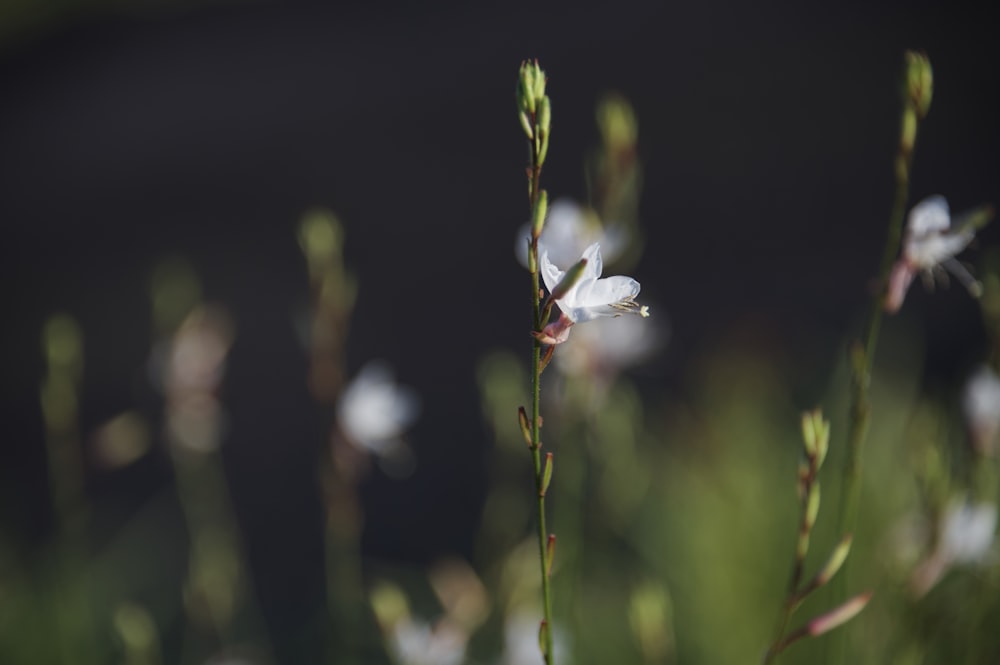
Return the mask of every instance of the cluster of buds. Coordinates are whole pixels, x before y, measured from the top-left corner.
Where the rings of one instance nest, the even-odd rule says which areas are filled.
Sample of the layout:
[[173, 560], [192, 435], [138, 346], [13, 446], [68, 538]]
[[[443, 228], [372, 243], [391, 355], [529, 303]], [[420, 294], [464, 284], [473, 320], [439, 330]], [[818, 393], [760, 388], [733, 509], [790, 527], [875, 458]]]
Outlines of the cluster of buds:
[[[852, 541], [852, 534], [846, 534], [837, 545], [822, 568], [806, 583], [801, 584], [805, 559], [808, 552], [811, 533], [817, 519], [820, 505], [820, 489], [818, 474], [829, 450], [830, 424], [818, 409], [802, 414], [802, 427], [804, 455], [799, 467], [797, 488], [802, 511], [794, 564], [785, 610], [788, 615], [799, 607], [809, 594], [828, 583], [840, 569], [848, 557]], [[871, 596], [869, 591], [851, 598], [832, 610], [812, 619], [787, 635], [779, 635], [768, 651], [763, 662], [768, 663], [789, 645], [802, 638], [822, 635], [850, 620], [864, 609]]]
[[537, 60], [522, 62], [518, 77], [517, 96], [520, 123], [528, 139], [533, 142], [533, 148], [537, 157], [536, 166], [540, 168], [547, 156], [551, 121], [551, 105], [549, 97], [545, 93], [546, 77]]

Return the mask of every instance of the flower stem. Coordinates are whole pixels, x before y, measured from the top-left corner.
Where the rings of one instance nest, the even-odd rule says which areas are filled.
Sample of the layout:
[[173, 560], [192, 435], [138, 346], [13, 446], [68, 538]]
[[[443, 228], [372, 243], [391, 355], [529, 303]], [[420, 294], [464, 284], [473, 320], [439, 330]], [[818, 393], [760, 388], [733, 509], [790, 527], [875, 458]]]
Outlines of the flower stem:
[[[545, 494], [543, 487], [543, 475], [540, 434], [539, 428], [540, 420], [541, 364], [542, 343], [536, 339], [532, 339], [532, 389], [531, 450], [534, 468], [537, 497], [537, 518], [540, 568], [541, 574], [544, 620], [546, 628], [543, 633], [542, 640], [546, 665], [551, 665], [553, 645], [552, 634], [552, 607], [550, 577], [546, 560], [547, 556], [548, 533], [546, 525]], [[532, 263], [535, 267], [531, 274], [534, 330], [540, 331], [543, 326], [540, 320], [540, 288], [537, 264], [538, 247], [537, 238], [533, 238], [530, 250], [534, 258]], [[537, 153], [533, 142], [532, 159], [532, 209], [537, 202], [539, 178], [541, 167], [535, 164]]]
[[[521, 80], [522, 121], [530, 128], [529, 206], [533, 221], [540, 212], [542, 216], [533, 226], [529, 249], [529, 265], [531, 269], [532, 305], [532, 331], [541, 332], [545, 324], [542, 313], [538, 261], [538, 240], [544, 220], [544, 210], [539, 211], [541, 170], [547, 149], [548, 119], [542, 111], [542, 107], [548, 108], [548, 98], [544, 96], [544, 75], [535, 61], [533, 68], [530, 64], [522, 65], [522, 77], [527, 73], [529, 78]], [[530, 443], [535, 479], [537, 514], [537, 529], [544, 618], [540, 628], [539, 642], [546, 665], [553, 664], [553, 636], [550, 552], [550, 538], [546, 524], [544, 467], [542, 460], [540, 432], [540, 403], [542, 363], [542, 342], [532, 337], [532, 400], [530, 430]], [[533, 98], [529, 105], [527, 95]]]
[[895, 160], [896, 184], [894, 200], [887, 231], [887, 236], [878, 275], [878, 290], [872, 298], [863, 348], [858, 341], [851, 352], [852, 377], [848, 448], [848, 455], [844, 470], [844, 482], [840, 507], [840, 533], [854, 532], [860, 500], [861, 456], [870, 423], [870, 390], [871, 376], [884, 307], [884, 300], [889, 276], [901, 242], [904, 216], [909, 194], [909, 179], [919, 114], [910, 96], [904, 96], [899, 150]]
[[[895, 162], [896, 186], [877, 283], [877, 291], [872, 297], [863, 346], [859, 340], [852, 346], [850, 359], [852, 372], [847, 459], [844, 468], [839, 510], [839, 534], [855, 533], [861, 495], [862, 453], [869, 429], [871, 414], [870, 387], [875, 353], [879, 335], [889, 277], [901, 244], [904, 217], [909, 195], [909, 180], [918, 124], [925, 114], [930, 102], [930, 65], [922, 54], [907, 51], [903, 74], [903, 106], [900, 124], [900, 140]], [[847, 581], [847, 562], [837, 584], [836, 597], [846, 597]], [[923, 68], [926, 72], [927, 80], [913, 80], [915, 68]], [[837, 640], [841, 657], [833, 660], [843, 660], [843, 637]]]

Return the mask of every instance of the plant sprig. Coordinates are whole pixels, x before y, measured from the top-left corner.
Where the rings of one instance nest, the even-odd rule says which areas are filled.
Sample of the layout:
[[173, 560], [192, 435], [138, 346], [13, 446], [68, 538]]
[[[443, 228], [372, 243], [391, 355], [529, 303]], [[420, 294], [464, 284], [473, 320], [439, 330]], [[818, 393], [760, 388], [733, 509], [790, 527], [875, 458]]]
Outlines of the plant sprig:
[[547, 195], [540, 187], [541, 171], [548, 151], [551, 119], [551, 103], [545, 92], [546, 77], [536, 61], [521, 63], [518, 80], [517, 99], [520, 123], [529, 141], [528, 193], [532, 224], [528, 248], [528, 257], [532, 289], [532, 403], [530, 421], [524, 408], [520, 407], [518, 417], [532, 456], [537, 496], [537, 528], [542, 589], [543, 615], [539, 630], [539, 646], [546, 665], [552, 665], [553, 659], [551, 572], [555, 549], [556, 537], [548, 532], [546, 525], [545, 496], [552, 477], [554, 460], [551, 452], [542, 457], [540, 431], [542, 421], [540, 413], [540, 382], [541, 374], [551, 357], [554, 347], [550, 345], [543, 356], [542, 343], [538, 337], [546, 324], [551, 307], [542, 305], [539, 274], [538, 241], [544, 226], [547, 209]]
[[790, 633], [785, 633], [794, 612], [811, 593], [827, 584], [843, 566], [850, 552], [853, 536], [849, 533], [845, 534], [830, 555], [825, 565], [807, 582], [802, 582], [812, 531], [818, 516], [821, 495], [818, 474], [829, 449], [830, 425], [818, 409], [802, 415], [802, 425], [804, 456], [799, 466], [797, 490], [801, 505], [801, 516], [794, 560], [786, 598], [779, 619], [774, 639], [762, 660], [765, 665], [773, 662], [780, 653], [791, 644], [805, 637], [822, 635], [851, 619], [863, 609], [871, 597], [871, 591], [857, 595], [830, 611], [814, 618]]

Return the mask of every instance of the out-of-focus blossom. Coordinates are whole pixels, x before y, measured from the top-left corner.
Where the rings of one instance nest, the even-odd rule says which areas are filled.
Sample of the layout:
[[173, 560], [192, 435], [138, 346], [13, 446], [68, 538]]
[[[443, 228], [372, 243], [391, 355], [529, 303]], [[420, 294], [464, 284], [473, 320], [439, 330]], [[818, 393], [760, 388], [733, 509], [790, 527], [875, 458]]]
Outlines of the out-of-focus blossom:
[[221, 307], [208, 305], [196, 307], [183, 321], [167, 345], [154, 355], [153, 374], [166, 399], [168, 436], [172, 442], [187, 449], [202, 452], [214, 450], [220, 445], [225, 424], [224, 412], [216, 394], [222, 382], [226, 367], [226, 359], [233, 340], [233, 327], [229, 316]]
[[669, 332], [639, 318], [633, 317], [624, 317], [618, 320], [607, 318], [597, 319], [576, 331], [555, 356], [556, 365], [565, 374], [571, 376], [596, 375], [612, 375], [643, 362], [659, 349], [667, 340]]
[[389, 635], [391, 652], [400, 665], [458, 665], [464, 661], [468, 636], [459, 626], [446, 619], [441, 620], [433, 627], [426, 622], [405, 618], [394, 624]]
[[992, 368], [984, 364], [971, 376], [965, 386], [963, 397], [963, 409], [973, 446], [979, 454], [990, 456], [994, 453], [997, 434], [1000, 429], [1000, 378]]
[[447, 616], [470, 634], [485, 621], [490, 612], [489, 595], [484, 585], [470, 565], [461, 559], [450, 558], [441, 561], [434, 565], [429, 572], [429, 581]]
[[[594, 243], [584, 250], [582, 259], [587, 261], [581, 276], [557, 302], [562, 313], [557, 321], [546, 326], [539, 338], [545, 344], [559, 344], [566, 341], [571, 326], [577, 323], [587, 322], [600, 317], [616, 317], [626, 313], [637, 314], [644, 318], [648, 316], [648, 308], [634, 301], [640, 290], [640, 284], [632, 277], [620, 276], [600, 278], [603, 268], [600, 244]], [[547, 250], [540, 257], [541, 275], [550, 294], [565, 276], [565, 272], [552, 263]]]
[[398, 386], [388, 365], [379, 361], [373, 361], [365, 366], [348, 386], [339, 400], [337, 411], [340, 427], [350, 442], [359, 448], [380, 456], [390, 454], [401, 445], [401, 435], [417, 418], [420, 408], [420, 402], [416, 392], [409, 388]]
[[934, 274], [942, 274], [944, 269], [956, 277], [976, 298], [981, 293], [981, 286], [963, 265], [954, 259], [955, 255], [967, 247], [974, 237], [976, 224], [971, 223], [959, 224], [953, 229], [948, 204], [942, 196], [932, 196], [918, 203], [910, 212], [903, 241], [901, 256], [894, 265], [890, 277], [884, 308], [889, 312], [899, 311], [911, 283], [918, 273], [924, 276], [926, 284], [933, 285]]
[[987, 559], [991, 552], [997, 521], [997, 505], [988, 502], [976, 503], [963, 502], [951, 505], [945, 515], [941, 538], [941, 550], [944, 557], [957, 564], [972, 564], [981, 563]]
[[[542, 233], [539, 239], [540, 251], [548, 250], [551, 260], [560, 265], [568, 265], [576, 261], [586, 248], [595, 243], [600, 243], [608, 260], [613, 261], [620, 256], [627, 246], [628, 236], [624, 228], [614, 225], [603, 227], [594, 213], [569, 199], [559, 199], [549, 207]], [[515, 252], [522, 265], [528, 267], [528, 242], [531, 236], [531, 224], [526, 224], [518, 231]]]
[[949, 505], [941, 520], [937, 548], [915, 568], [910, 585], [917, 596], [921, 596], [931, 589], [951, 567], [958, 565], [979, 565], [990, 562], [994, 555], [993, 545], [998, 516], [997, 507], [994, 503], [985, 502], [973, 503], [966, 501], [958, 501]]
[[93, 450], [96, 463], [103, 468], [112, 469], [122, 468], [141, 458], [150, 448], [151, 438], [148, 425], [144, 418], [135, 411], [127, 411], [111, 419], [96, 430], [93, 436]]
[[[543, 662], [539, 647], [539, 631], [541, 611], [536, 615], [525, 612], [518, 612], [508, 617], [504, 626], [504, 650], [500, 663], [504, 665], [522, 665], [526, 663], [538, 663]], [[553, 636], [553, 644], [554, 660], [557, 665], [564, 665], [571, 662], [568, 647], [557, 624]]]

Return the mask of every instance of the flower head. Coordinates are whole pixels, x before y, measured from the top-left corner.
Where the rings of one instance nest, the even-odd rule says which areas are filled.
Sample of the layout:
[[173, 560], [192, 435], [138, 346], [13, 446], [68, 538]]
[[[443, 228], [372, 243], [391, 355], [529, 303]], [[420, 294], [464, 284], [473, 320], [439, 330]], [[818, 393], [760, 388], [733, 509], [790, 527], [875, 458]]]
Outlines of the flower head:
[[371, 362], [364, 367], [343, 393], [338, 405], [337, 414], [339, 423], [346, 436], [357, 447], [379, 455], [390, 453], [400, 445], [399, 436], [415, 421], [420, 409], [419, 398], [412, 389], [398, 386], [395, 382], [391, 371], [385, 363]]
[[942, 268], [948, 271], [967, 287], [975, 298], [981, 293], [981, 286], [963, 265], [953, 257], [967, 247], [973, 238], [977, 224], [972, 222], [981, 219], [978, 215], [967, 223], [952, 225], [948, 204], [942, 196], [932, 196], [922, 201], [910, 211], [900, 257], [895, 264], [890, 275], [884, 309], [890, 312], [898, 311], [913, 280], [918, 273], [922, 274], [927, 284], [933, 285], [934, 275], [944, 275]]
[[997, 505], [990, 502], [971, 502], [967, 500], [952, 501], [941, 518], [938, 527], [940, 535], [935, 549], [914, 569], [911, 579], [911, 590], [919, 597], [928, 592], [951, 568], [962, 565], [971, 566], [988, 564], [996, 559], [993, 546], [998, 517]]
[[965, 386], [962, 403], [967, 425], [974, 448], [979, 454], [992, 455], [995, 448], [995, 442], [1000, 426], [1000, 378], [990, 366], [984, 364], [970, 377]]
[[[555, 344], [564, 342], [568, 337], [569, 329], [572, 325], [592, 320], [599, 317], [616, 317], [626, 313], [638, 314], [644, 318], [648, 316], [648, 308], [635, 302], [641, 286], [634, 278], [623, 276], [601, 277], [603, 265], [599, 243], [593, 243], [583, 253], [582, 260], [586, 262], [579, 279], [556, 300], [563, 315], [555, 322], [548, 325], [538, 338], [544, 343]], [[550, 262], [547, 248], [540, 257], [541, 274], [547, 289], [552, 293], [567, 274]]]
[[941, 538], [941, 547], [947, 559], [960, 564], [971, 564], [983, 562], [988, 556], [991, 550], [997, 523], [997, 505], [988, 502], [978, 503], [963, 502], [952, 504], [945, 515]]

